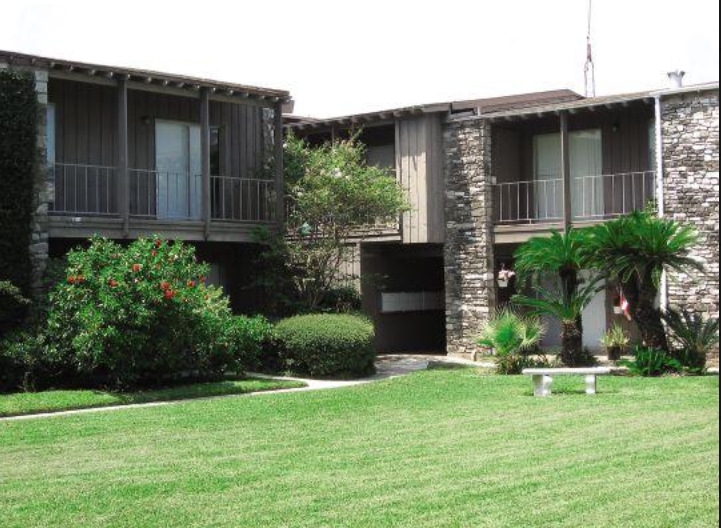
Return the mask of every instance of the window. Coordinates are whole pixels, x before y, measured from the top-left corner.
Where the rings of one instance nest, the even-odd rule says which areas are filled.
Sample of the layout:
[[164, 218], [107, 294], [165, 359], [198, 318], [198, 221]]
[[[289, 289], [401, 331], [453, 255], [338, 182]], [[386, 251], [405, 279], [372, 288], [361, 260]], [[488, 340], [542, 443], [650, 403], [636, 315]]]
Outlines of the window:
[[445, 300], [443, 292], [415, 292], [411, 293], [381, 293], [381, 312], [386, 314], [393, 313], [424, 312], [437, 311], [443, 311], [445, 308]]

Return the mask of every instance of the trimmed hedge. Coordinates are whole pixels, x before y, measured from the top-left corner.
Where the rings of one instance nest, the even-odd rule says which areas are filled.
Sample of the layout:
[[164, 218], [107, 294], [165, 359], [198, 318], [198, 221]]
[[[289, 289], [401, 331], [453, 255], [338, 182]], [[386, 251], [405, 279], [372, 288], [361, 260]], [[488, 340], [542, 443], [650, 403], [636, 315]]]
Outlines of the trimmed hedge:
[[372, 375], [375, 371], [374, 327], [371, 322], [360, 316], [323, 314], [315, 315], [297, 316], [280, 322], [276, 327], [276, 335], [279, 342], [281, 359], [286, 369], [299, 374], [307, 374], [313, 377], [347, 379], [358, 378]]
[[29, 250], [34, 197], [34, 182], [37, 158], [38, 105], [34, 78], [31, 73], [8, 70], [0, 70], [0, 223], [3, 232], [0, 238], [0, 280], [12, 281], [25, 295], [29, 294], [32, 269]]

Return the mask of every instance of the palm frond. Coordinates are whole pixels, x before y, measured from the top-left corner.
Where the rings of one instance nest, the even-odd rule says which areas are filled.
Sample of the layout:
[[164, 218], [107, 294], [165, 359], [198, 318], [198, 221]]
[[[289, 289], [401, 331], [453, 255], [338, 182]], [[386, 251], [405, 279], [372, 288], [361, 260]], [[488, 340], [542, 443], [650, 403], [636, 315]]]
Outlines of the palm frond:
[[591, 280], [572, 296], [568, 298], [561, 293], [548, 290], [540, 287], [535, 289], [539, 297], [532, 297], [521, 295], [513, 296], [512, 303], [531, 309], [531, 315], [537, 317], [544, 316], [550, 316], [562, 322], [575, 322], [582, 316], [584, 311], [591, 303], [597, 294], [606, 288], [601, 283], [603, 277], [597, 276]]
[[588, 230], [571, 229], [568, 233], [553, 232], [551, 236], [546, 238], [534, 238], [519, 248], [515, 255], [515, 268], [520, 278], [537, 277], [542, 274], [559, 273], [566, 271], [579, 271], [587, 266], [588, 262], [587, 254], [583, 249], [589, 236]]

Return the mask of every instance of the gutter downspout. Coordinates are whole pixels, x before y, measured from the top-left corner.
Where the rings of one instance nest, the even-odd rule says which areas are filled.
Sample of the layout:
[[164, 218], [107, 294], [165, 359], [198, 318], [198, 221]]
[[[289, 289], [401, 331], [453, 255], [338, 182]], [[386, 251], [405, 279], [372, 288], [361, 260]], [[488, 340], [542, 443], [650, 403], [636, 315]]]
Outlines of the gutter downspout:
[[[655, 95], [655, 124], [656, 178], [657, 182], [656, 197], [659, 217], [663, 218], [666, 214], [665, 201], [665, 173], [663, 159], [663, 135], [662, 112], [662, 96], [660, 93]], [[661, 279], [660, 308], [662, 312], [666, 312], [669, 306], [668, 283], [668, 274], [664, 272]]]

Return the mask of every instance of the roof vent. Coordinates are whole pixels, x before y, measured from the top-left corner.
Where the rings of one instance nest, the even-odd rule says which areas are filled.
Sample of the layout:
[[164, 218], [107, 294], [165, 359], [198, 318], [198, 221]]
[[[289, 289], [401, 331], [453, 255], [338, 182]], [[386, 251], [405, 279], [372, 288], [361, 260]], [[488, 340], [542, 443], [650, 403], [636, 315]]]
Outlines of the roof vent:
[[687, 72], [679, 70], [668, 73], [668, 77], [671, 83], [671, 88], [682, 88], [684, 85], [684, 78]]

